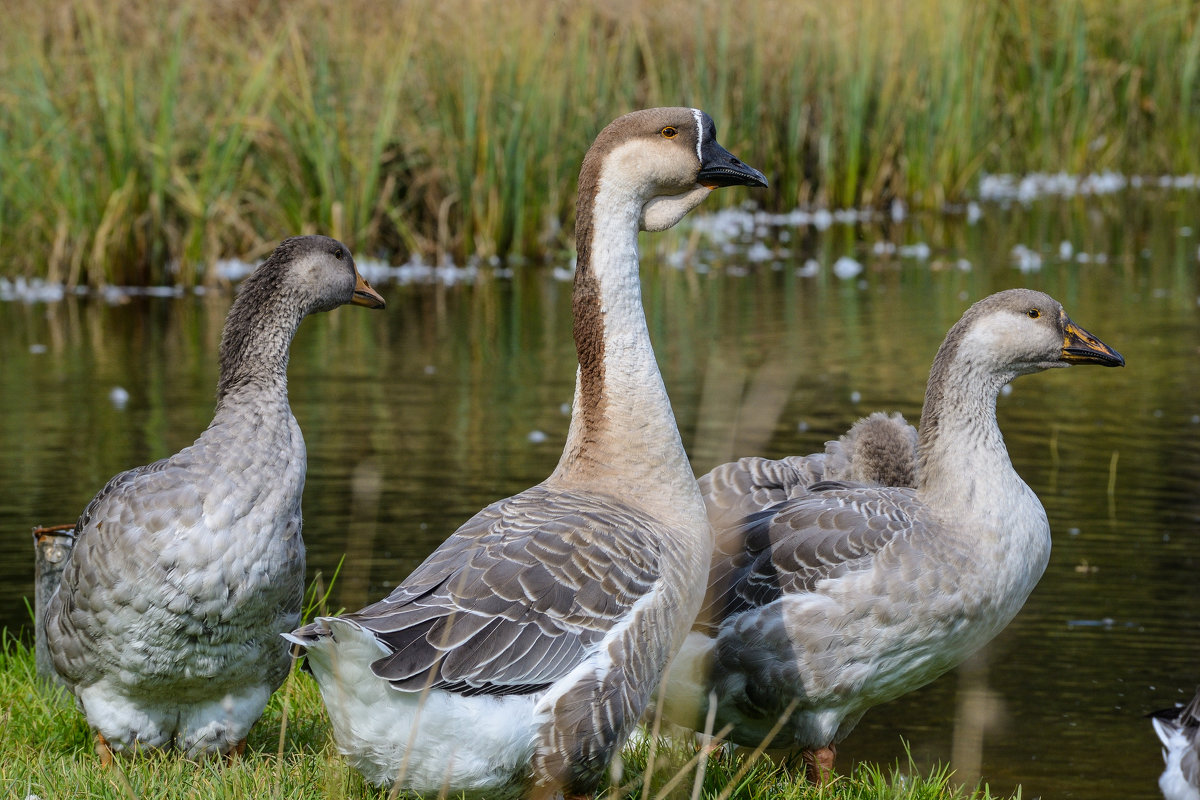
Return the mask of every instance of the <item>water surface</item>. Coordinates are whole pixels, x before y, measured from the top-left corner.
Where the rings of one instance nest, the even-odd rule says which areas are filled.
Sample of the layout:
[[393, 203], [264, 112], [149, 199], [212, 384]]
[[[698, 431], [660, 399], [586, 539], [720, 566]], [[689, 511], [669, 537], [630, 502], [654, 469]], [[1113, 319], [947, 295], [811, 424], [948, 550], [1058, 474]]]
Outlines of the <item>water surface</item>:
[[[898, 410], [917, 421], [929, 363], [943, 335], [969, 303], [993, 291], [1024, 284], [1060, 298], [1075, 320], [1123, 353], [1127, 369], [1076, 368], [1020, 378], [999, 401], [999, 417], [1016, 469], [1043, 499], [1055, 537], [1050, 567], [1019, 617], [968, 667], [867, 715], [840, 750], [839, 762], [905, 760], [905, 741], [919, 770], [949, 762], [965, 777], [978, 774], [1001, 792], [1022, 784], [1025, 797], [1153, 797], [1161, 760], [1145, 713], [1189, 696], [1200, 679], [1200, 531], [1200, 307], [1191, 193], [1123, 193], [1111, 197], [986, 207], [980, 220], [943, 216], [820, 228], [733, 217], [720, 224], [726, 238], [645, 237], [644, 294], [651, 332], [683, 435], [698, 474], [732, 457], [815, 452], [870, 410]], [[329, 598], [334, 610], [380, 598], [455, 527], [484, 505], [544, 479], [558, 459], [567, 428], [575, 365], [565, 264], [507, 274], [484, 270], [470, 285], [384, 285], [386, 313], [346, 307], [305, 321], [293, 346], [289, 394], [308, 444], [309, 470], [304, 506], [310, 577], [338, 575]], [[229, 296], [70, 298], [57, 303], [0, 302], [0, 575], [0, 624], [30, 635], [25, 599], [32, 595], [31, 526], [72, 521], [111, 474], [174, 452], [192, 441], [212, 416], [217, 344]]]

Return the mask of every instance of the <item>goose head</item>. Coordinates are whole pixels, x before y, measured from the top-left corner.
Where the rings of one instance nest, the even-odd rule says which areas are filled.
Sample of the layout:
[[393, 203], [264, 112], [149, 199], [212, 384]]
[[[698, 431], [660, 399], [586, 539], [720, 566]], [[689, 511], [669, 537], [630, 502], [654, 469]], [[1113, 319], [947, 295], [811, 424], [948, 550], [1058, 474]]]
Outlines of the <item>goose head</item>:
[[253, 295], [266, 285], [274, 285], [281, 296], [288, 297], [302, 315], [326, 311], [347, 304], [382, 310], [386, 303], [358, 271], [354, 260], [347, 247], [337, 240], [326, 236], [310, 235], [289, 238], [280, 243], [268, 258], [243, 284], [239, 299]]
[[954, 352], [954, 359], [991, 373], [1006, 382], [1019, 375], [1080, 364], [1090, 364], [1113, 367], [1125, 365], [1123, 357], [1096, 337], [1072, 321], [1059, 302], [1044, 293], [1027, 289], [1012, 289], [989, 296], [972, 306], [948, 334], [942, 350]]
[[994, 457], [998, 468], [1008, 473], [1012, 469], [996, 419], [996, 400], [1004, 385], [1021, 375], [1081, 364], [1115, 367], [1124, 365], [1123, 356], [1072, 321], [1057, 301], [1042, 292], [1028, 289], [1011, 289], [991, 295], [973, 304], [947, 334], [933, 362], [928, 381], [919, 432], [918, 489], [930, 497], [943, 494], [946, 502], [961, 503], [961, 478], [970, 482], [986, 457]]
[[324, 236], [310, 235], [285, 239], [257, 269], [244, 281], [226, 319], [219, 351], [220, 379], [218, 385], [218, 399], [224, 398], [234, 387], [255, 383], [263, 376], [276, 379], [278, 386], [284, 386], [288, 347], [301, 319], [310, 314], [329, 310], [347, 304], [382, 310], [386, 303], [360, 274], [348, 249], [340, 241]]
[[660, 231], [672, 227], [716, 188], [736, 185], [767, 187], [767, 180], [761, 172], [741, 162], [717, 142], [715, 125], [710, 116], [701, 110], [683, 107], [666, 107], [636, 111], [617, 118], [599, 134], [586, 156], [581, 173], [581, 185], [591, 179], [633, 196], [639, 204], [638, 225], [641, 230]]

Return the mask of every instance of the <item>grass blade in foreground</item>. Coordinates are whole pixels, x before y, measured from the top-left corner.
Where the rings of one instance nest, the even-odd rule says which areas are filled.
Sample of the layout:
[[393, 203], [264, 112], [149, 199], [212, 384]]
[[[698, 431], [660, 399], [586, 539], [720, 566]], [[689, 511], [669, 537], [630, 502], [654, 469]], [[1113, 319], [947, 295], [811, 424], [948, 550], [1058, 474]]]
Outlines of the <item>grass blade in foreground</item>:
[[[3, 733], [0, 737], [0, 792], [6, 796], [51, 798], [63, 796], [62, 788], [70, 786], [70, 796], [122, 800], [130, 798], [240, 800], [251, 798], [294, 800], [381, 798], [388, 794], [371, 788], [336, 753], [329, 737], [329, 724], [314, 681], [307, 674], [294, 671], [253, 730], [246, 755], [229, 766], [220, 761], [200, 765], [173, 755], [155, 754], [117, 760], [115, 769], [98, 770], [87, 725], [64, 690], [48, 688], [36, 678], [33, 651], [3, 631], [0, 643], [0, 706]], [[802, 778], [764, 760], [753, 766], [726, 797], [736, 800], [992, 800], [999, 797], [984, 790], [959, 791], [945, 768], [936, 769], [927, 777], [910, 777], [913, 766], [883, 768], [866, 765], [820, 789], [807, 785]], [[659, 792], [696, 753], [689, 745], [659, 741], [649, 798], [688, 800], [692, 797], [690, 774], [667, 795]], [[641, 774], [649, 744], [626, 747], [622, 791], [601, 790], [596, 797], [634, 800], [643, 797]], [[700, 798], [711, 800], [724, 794], [742, 764], [740, 758], [710, 757]]]

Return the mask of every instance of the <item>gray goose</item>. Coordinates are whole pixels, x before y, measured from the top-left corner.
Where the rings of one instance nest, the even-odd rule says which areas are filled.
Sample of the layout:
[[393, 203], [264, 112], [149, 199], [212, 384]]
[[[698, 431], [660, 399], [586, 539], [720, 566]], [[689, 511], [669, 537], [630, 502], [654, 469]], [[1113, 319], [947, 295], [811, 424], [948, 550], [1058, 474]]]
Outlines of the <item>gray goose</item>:
[[723, 530], [741, 526], [750, 515], [764, 510], [784, 500], [806, 494], [810, 485], [823, 481], [843, 481], [880, 486], [916, 487], [918, 433], [900, 413], [875, 412], [857, 421], [840, 439], [827, 441], [824, 452], [778, 459], [746, 457], [719, 466], [699, 478], [699, 486], [704, 497], [710, 522], [719, 539]]
[[301, 526], [301, 497], [307, 465], [303, 437], [288, 404], [286, 371], [290, 341], [304, 316], [348, 304], [383, 309], [384, 301], [359, 274], [346, 246], [322, 235], [286, 239], [243, 283], [222, 330], [216, 409], [211, 424], [192, 445], [168, 458], [115, 475], [88, 504], [76, 524], [77, 543], [46, 611], [46, 641], [54, 663], [97, 736], [97, 750], [106, 764], [114, 751], [175, 746], [192, 759], [242, 751], [247, 733], [290, 668], [289, 648], [278, 636], [299, 622], [305, 571]]
[[317, 620], [287, 637], [303, 646], [329, 712], [337, 746], [369, 781], [429, 794], [467, 792], [487, 798], [589, 794], [597, 786], [615, 752], [636, 724], [664, 668], [682, 641], [701, 602], [713, 539], [651, 346], [639, 289], [638, 230], [668, 229], [720, 185], [766, 186], [765, 178], [719, 146], [710, 116], [691, 108], [656, 108], [621, 116], [601, 132], [584, 157], [579, 179], [576, 233], [578, 255], [574, 287], [574, 334], [579, 362], [571, 423], [562, 457], [544, 482], [485, 508], [460, 527], [385, 599], [351, 614]]
[[1186, 706], [1157, 711], [1152, 714], [1152, 724], [1162, 744], [1165, 767], [1158, 783], [1165, 800], [1200, 800], [1200, 690]]
[[1001, 387], [1018, 376], [1074, 364], [1124, 365], [1120, 355], [1072, 322], [1056, 300], [1040, 292], [1014, 288], [976, 302], [950, 330], [933, 362], [920, 423], [916, 488], [884, 487], [825, 480], [717, 533], [706, 602], [664, 685], [666, 714], [672, 721], [700, 730], [711, 692], [716, 702], [716, 730], [730, 725], [729, 740], [742, 745], [757, 746], [782, 718], [773, 747], [803, 752], [810, 777], [823, 781], [833, 767], [834, 745], [848, 734], [867, 709], [922, 686], [961, 662], [995, 635], [1016, 615], [1043, 572], [1050, 554], [1050, 531], [1042, 504], [1012, 467], [994, 412]]

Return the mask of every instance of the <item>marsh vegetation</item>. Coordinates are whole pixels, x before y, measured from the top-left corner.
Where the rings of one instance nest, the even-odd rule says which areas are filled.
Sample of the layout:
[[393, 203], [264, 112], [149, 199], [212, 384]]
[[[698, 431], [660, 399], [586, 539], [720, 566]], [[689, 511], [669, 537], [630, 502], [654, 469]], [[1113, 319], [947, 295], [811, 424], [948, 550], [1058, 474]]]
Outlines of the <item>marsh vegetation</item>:
[[730, 149], [766, 169], [773, 191], [756, 200], [775, 210], [890, 206], [939, 209], [968, 200], [986, 173], [1058, 172], [1195, 173], [1200, 165], [1199, 9], [1174, 1], [1039, 0], [788, 2], [533, 2], [501, 6], [482, 0], [216, 3], [80, 2], [53, 4], [14, 0], [0, 35], [0, 239], [10, 260], [4, 270], [71, 284], [193, 284], [220, 280], [210, 266], [223, 256], [260, 256], [285, 234], [319, 232], [344, 240], [356, 252], [398, 261], [539, 260], [570, 249], [576, 172], [590, 138], [619, 112], [650, 105], [696, 105], [711, 113]]

